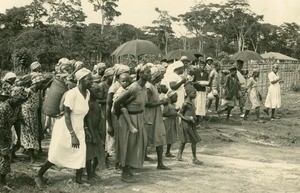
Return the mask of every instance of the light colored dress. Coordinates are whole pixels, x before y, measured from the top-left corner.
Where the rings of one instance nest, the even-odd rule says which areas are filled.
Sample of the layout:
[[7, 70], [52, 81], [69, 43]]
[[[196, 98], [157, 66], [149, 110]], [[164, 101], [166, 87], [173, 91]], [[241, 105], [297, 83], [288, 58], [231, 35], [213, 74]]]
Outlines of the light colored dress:
[[247, 102], [246, 100], [245, 108], [248, 110], [252, 109], [250, 108], [254, 109], [258, 107], [260, 107], [259, 93], [258, 88], [258, 82], [253, 79], [255, 78], [251, 77], [250, 78], [247, 83], [248, 93], [249, 96]]
[[53, 131], [49, 148], [48, 159], [51, 163], [61, 166], [69, 168], [76, 169], [84, 168], [86, 163], [86, 147], [84, 127], [84, 118], [88, 112], [89, 108], [89, 103], [90, 94], [88, 90], [86, 98], [82, 95], [77, 86], [67, 92], [64, 103], [64, 105], [71, 109], [71, 113], [70, 115], [73, 128], [76, 135], [79, 140], [80, 144], [79, 148], [72, 148], [71, 136], [65, 122], [65, 115], [55, 121]]
[[[145, 126], [147, 133], [148, 141], [148, 145], [150, 145], [156, 147], [167, 144], [166, 143], [166, 133], [164, 124], [163, 120], [163, 116], [161, 108], [161, 106], [158, 106], [154, 107], [146, 107], [145, 112], [145, 120], [150, 123], [145, 125]], [[146, 87], [151, 93], [151, 98], [149, 95], [148, 102], [155, 102], [153, 103], [159, 102], [159, 94], [157, 88], [152, 84], [148, 82], [146, 83]]]
[[144, 123], [145, 125], [144, 113], [143, 111], [148, 100], [146, 87], [142, 87], [136, 82], [134, 82], [126, 89], [130, 91], [131, 96], [135, 96], [133, 101], [132, 101], [126, 106], [128, 110], [131, 121], [133, 125], [139, 131], [135, 134], [131, 133], [128, 128], [123, 114], [120, 115], [119, 119], [119, 125], [122, 125], [115, 134], [117, 139], [116, 142], [117, 147], [116, 156], [117, 161], [120, 161], [123, 167], [126, 165], [136, 168], [140, 168], [143, 166], [144, 158], [146, 150], [147, 142], [147, 136]]
[[273, 81], [278, 79], [279, 77], [279, 75], [274, 73], [273, 71], [268, 74], [268, 78], [270, 82], [270, 85], [268, 89], [268, 91], [265, 103], [265, 107], [270, 108], [280, 108], [281, 106], [281, 96], [280, 85], [279, 81], [274, 84], [271, 83]]

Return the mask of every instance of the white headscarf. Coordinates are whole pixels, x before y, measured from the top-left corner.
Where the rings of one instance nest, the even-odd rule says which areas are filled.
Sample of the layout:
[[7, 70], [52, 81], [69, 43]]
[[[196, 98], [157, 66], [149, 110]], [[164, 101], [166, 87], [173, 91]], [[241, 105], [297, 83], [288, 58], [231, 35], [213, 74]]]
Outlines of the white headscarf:
[[83, 68], [79, 70], [75, 73], [75, 77], [77, 81], [79, 81], [84, 77], [89, 74], [91, 74], [91, 71], [86, 68]]
[[7, 80], [12, 78], [16, 78], [16, 74], [12, 72], [10, 72], [6, 73], [6, 74], [3, 78], [2, 80], [3, 82]]

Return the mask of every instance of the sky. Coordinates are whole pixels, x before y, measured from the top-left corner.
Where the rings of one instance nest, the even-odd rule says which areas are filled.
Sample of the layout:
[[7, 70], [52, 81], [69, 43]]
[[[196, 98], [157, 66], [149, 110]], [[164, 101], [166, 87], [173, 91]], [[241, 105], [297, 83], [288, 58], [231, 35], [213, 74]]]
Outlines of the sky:
[[[119, 0], [117, 10], [123, 14], [116, 18], [113, 24], [122, 23], [126, 23], [134, 25], [135, 27], [139, 27], [152, 25], [153, 20], [157, 19], [158, 15], [154, 9], [158, 7], [162, 10], [167, 10], [171, 16], [177, 16], [190, 10], [190, 9], [198, 0]], [[284, 22], [294, 22], [300, 25], [300, 0], [248, 0], [252, 11], [260, 15], [264, 15], [264, 23], [270, 23], [276, 25], [280, 25]], [[82, 0], [83, 10], [87, 16], [86, 23], [101, 23], [100, 13], [94, 12], [92, 4], [88, 3], [88, 0]], [[6, 9], [12, 8], [13, 6], [17, 7], [22, 6], [29, 4], [32, 0], [0, 0], [0, 12], [4, 13]], [[187, 31], [183, 26], [179, 24], [174, 24], [173, 28], [176, 34], [180, 34], [187, 35]], [[221, 3], [226, 0], [201, 0], [205, 2]]]

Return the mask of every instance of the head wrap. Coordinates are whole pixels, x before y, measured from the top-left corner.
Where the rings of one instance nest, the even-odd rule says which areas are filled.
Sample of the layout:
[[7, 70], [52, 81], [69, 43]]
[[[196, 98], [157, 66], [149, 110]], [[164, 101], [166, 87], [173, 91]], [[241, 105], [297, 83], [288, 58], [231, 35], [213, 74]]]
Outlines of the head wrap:
[[196, 91], [196, 89], [194, 88], [195, 87], [189, 84], [188, 83], [185, 87], [185, 91], [188, 96], [189, 94]]
[[32, 84], [35, 84], [45, 80], [45, 78], [43, 74], [41, 73], [36, 73], [34, 74], [33, 74], [31, 78]]
[[152, 67], [151, 67], [150, 71], [151, 69], [151, 79], [152, 81], [156, 79], [157, 77], [161, 75], [161, 72], [158, 67], [154, 66]]
[[106, 64], [104, 63], [99, 63], [95, 65], [94, 66], [93, 70], [97, 70], [102, 68], [106, 68]]
[[41, 67], [41, 64], [38, 62], [37, 61], [33, 62], [30, 66], [30, 68], [32, 71], [37, 69], [37, 68]]
[[8, 80], [9, 79], [16, 78], [16, 74], [12, 72], [7, 72], [9, 73], [6, 73], [2, 80], [3, 82]]
[[184, 67], [184, 63], [183, 65], [182, 61], [177, 61], [173, 63], [173, 69], [174, 67], [173, 71], [181, 67]]
[[126, 65], [122, 64], [115, 64], [116, 71], [116, 75], [119, 75], [123, 73], [129, 73], [130, 71], [130, 67]]
[[176, 92], [172, 90], [168, 91], [166, 95], [167, 95], [168, 98], [171, 98], [175, 93], [176, 95]]
[[91, 74], [91, 71], [85, 68], [82, 68], [76, 72], [75, 75], [76, 80], [79, 81], [84, 77], [89, 74]]
[[62, 58], [58, 61], [58, 65], [66, 65], [70, 63], [69, 59], [67, 58]]
[[107, 68], [104, 72], [103, 78], [104, 77], [108, 77], [114, 75], [115, 71], [115, 68], [113, 67], [109, 68]]

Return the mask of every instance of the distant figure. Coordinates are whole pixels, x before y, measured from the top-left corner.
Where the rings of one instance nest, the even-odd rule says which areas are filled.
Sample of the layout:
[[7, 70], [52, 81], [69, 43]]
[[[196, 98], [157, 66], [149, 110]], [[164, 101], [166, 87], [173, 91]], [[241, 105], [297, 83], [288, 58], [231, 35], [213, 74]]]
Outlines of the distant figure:
[[220, 82], [220, 73], [219, 75], [220, 69], [220, 64], [218, 63], [214, 63], [214, 67], [209, 76], [209, 84], [211, 88], [211, 90], [209, 94], [208, 95], [208, 107], [207, 105], [208, 113], [213, 100], [215, 100], [215, 110], [218, 111], [219, 104]]
[[252, 77], [251, 76], [247, 82], [247, 93], [248, 95], [247, 100], [245, 104], [245, 113], [244, 120], [247, 120], [249, 114], [251, 109], [255, 109], [255, 112], [257, 117], [257, 121], [261, 120], [260, 119], [260, 103], [262, 99], [261, 95], [258, 90], [258, 84], [259, 72], [256, 68], [253, 72]]
[[223, 89], [224, 87], [224, 92], [222, 98], [222, 103], [223, 109], [218, 110], [218, 115], [223, 112], [226, 111], [227, 113], [227, 117], [226, 119], [228, 122], [231, 111], [234, 107], [239, 105], [239, 101], [240, 96], [239, 94], [240, 84], [238, 80], [236, 75], [237, 71], [237, 69], [235, 66], [231, 66], [233, 67], [229, 68], [230, 74], [226, 75], [224, 82]]
[[278, 72], [279, 66], [278, 64], [274, 64], [272, 68], [272, 73], [271, 71], [268, 75], [268, 78], [270, 82], [270, 85], [268, 89], [268, 93], [266, 98], [265, 105], [266, 109], [264, 109], [264, 111], [268, 116], [270, 107], [272, 109], [271, 114], [271, 120], [275, 120], [273, 119], [278, 118], [280, 117], [275, 117], [275, 109], [281, 107], [281, 98], [280, 83], [282, 83], [284, 82], [280, 76], [279, 78]]

